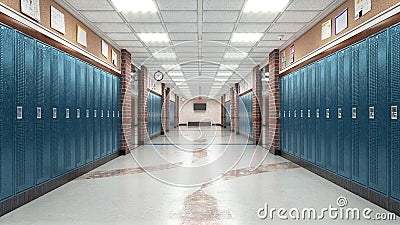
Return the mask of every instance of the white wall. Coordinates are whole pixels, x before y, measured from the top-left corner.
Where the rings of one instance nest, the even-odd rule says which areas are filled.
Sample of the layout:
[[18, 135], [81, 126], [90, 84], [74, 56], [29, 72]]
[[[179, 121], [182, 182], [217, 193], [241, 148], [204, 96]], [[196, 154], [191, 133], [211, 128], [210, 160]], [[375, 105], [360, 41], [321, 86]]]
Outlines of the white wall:
[[[220, 102], [214, 99], [208, 99], [204, 98], [201, 101], [197, 99], [188, 100], [184, 101], [185, 102], [180, 101], [180, 110], [179, 119], [180, 119], [179, 123], [182, 124], [189, 122], [208, 122], [212, 121], [215, 124], [220, 124], [221, 122], [221, 106]], [[206, 103], [207, 105], [206, 111], [194, 111], [193, 108], [193, 103]]]

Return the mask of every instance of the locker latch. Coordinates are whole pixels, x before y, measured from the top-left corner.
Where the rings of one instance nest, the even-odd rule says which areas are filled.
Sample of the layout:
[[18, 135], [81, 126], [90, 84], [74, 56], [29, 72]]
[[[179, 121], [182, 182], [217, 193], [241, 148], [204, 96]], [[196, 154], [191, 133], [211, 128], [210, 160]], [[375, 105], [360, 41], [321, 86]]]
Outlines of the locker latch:
[[53, 108], [52, 115], [53, 119], [56, 119], [57, 117], [57, 108]]
[[284, 111], [283, 116], [285, 119], [286, 117], [286, 111]]
[[320, 117], [320, 113], [319, 109], [316, 109], [316, 118], [319, 118]]
[[120, 111], [118, 111], [118, 119], [120, 116]]
[[342, 119], [342, 108], [338, 108], [338, 119]]
[[374, 107], [369, 107], [369, 119], [374, 119], [375, 117]]
[[41, 107], [37, 107], [36, 111], [37, 113], [37, 119], [41, 119], [42, 117], [42, 108]]
[[294, 110], [294, 118], [297, 118], [297, 110]]
[[20, 120], [23, 118], [23, 107], [19, 106], [17, 108], [17, 119]]
[[97, 118], [97, 110], [94, 110], [94, 118]]
[[326, 109], [326, 118], [329, 119], [330, 117], [330, 109]]
[[288, 116], [290, 119], [291, 117], [291, 111], [289, 109]]
[[107, 114], [107, 118], [111, 117], [110, 116], [110, 111], [108, 109]]
[[308, 118], [311, 118], [311, 110], [308, 110]]
[[80, 109], [77, 109], [77, 117], [79, 120], [80, 116]]
[[352, 108], [352, 118], [355, 119], [357, 118], [357, 108]]
[[303, 110], [301, 110], [301, 118], [303, 118]]
[[105, 111], [101, 110], [101, 118], [105, 117], [104, 116], [104, 112]]
[[66, 119], [69, 119], [70, 117], [70, 109], [68, 108], [66, 108]]
[[398, 115], [397, 106], [391, 106], [391, 119], [393, 120], [397, 120], [398, 119]]
[[90, 116], [90, 112], [88, 108], [86, 111], [86, 118], [89, 118]]

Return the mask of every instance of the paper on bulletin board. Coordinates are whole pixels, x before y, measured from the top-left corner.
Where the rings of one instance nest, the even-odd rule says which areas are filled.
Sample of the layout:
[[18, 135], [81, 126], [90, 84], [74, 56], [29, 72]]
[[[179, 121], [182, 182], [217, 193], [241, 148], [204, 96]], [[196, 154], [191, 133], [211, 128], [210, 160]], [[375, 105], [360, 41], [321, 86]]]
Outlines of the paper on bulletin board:
[[345, 9], [344, 11], [339, 14], [339, 15], [335, 17], [335, 35], [339, 34], [341, 32], [347, 28], [348, 26], [348, 9]]
[[21, 9], [22, 13], [23, 13], [36, 20], [36, 21], [40, 21], [40, 4], [39, 0], [21, 0]]
[[367, 13], [371, 10], [371, 0], [355, 0], [355, 17], [356, 21], [358, 19]]
[[65, 18], [64, 14], [52, 6], [51, 7], [51, 27], [56, 30], [63, 34], [65, 34]]
[[117, 61], [117, 54], [112, 48], [112, 64], [116, 66], [118, 62]]
[[331, 37], [332, 35], [332, 21], [331, 19], [327, 21], [322, 24], [322, 31], [321, 40], [324, 40]]
[[290, 46], [290, 64], [295, 62], [294, 61], [295, 48], [294, 44]]
[[109, 46], [108, 45], [103, 39], [102, 41], [102, 45], [101, 43], [102, 49], [102, 55], [106, 57], [108, 59]]
[[281, 69], [285, 69], [286, 67], [286, 60], [285, 53], [283, 50], [281, 53]]
[[86, 32], [81, 26], [77, 25], [77, 42], [82, 45], [86, 47], [87, 47], [87, 36]]

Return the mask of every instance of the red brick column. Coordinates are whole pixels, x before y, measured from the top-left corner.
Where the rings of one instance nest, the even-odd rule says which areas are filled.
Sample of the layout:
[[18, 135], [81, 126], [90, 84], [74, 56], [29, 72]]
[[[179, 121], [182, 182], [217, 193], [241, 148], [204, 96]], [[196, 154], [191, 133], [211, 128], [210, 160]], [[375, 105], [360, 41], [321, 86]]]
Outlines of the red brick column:
[[280, 50], [276, 49], [270, 53], [269, 58], [269, 86], [270, 90], [269, 105], [269, 137], [270, 143], [268, 143], [269, 148], [270, 152], [276, 155], [280, 155], [280, 121], [279, 117], [280, 103], [280, 88], [279, 65], [279, 51]]
[[121, 95], [122, 117], [122, 123], [121, 142], [120, 151], [121, 155], [125, 155], [129, 153], [131, 144], [133, 140], [132, 131], [132, 117], [131, 110], [132, 88], [131, 62], [131, 54], [127, 50], [123, 49], [121, 51], [121, 74], [122, 72], [121, 81]]
[[225, 101], [225, 95], [221, 96], [221, 126], [224, 128], [226, 128], [226, 116]]
[[174, 126], [177, 127], [179, 126], [179, 109], [180, 111], [179, 105], [180, 99], [178, 95], [175, 95], [175, 115], [174, 113], [175, 117], [175, 122]]
[[260, 139], [262, 124], [261, 110], [262, 98], [262, 75], [260, 70], [258, 66], [257, 66], [253, 68], [252, 76], [253, 76], [252, 92], [253, 90], [252, 105], [252, 124], [253, 122], [252, 131], [253, 141], [256, 145], [260, 143]]
[[166, 88], [165, 84], [163, 82], [162, 85], [162, 104], [163, 102], [162, 111], [162, 130], [161, 134], [164, 134], [165, 132], [169, 132], [170, 120], [170, 98], [170, 88]]
[[138, 72], [138, 145], [144, 145], [144, 144], [148, 139], [147, 127], [148, 117], [148, 109], [147, 104], [148, 92], [147, 81], [148, 83], [147, 76], [147, 68], [143, 65]]

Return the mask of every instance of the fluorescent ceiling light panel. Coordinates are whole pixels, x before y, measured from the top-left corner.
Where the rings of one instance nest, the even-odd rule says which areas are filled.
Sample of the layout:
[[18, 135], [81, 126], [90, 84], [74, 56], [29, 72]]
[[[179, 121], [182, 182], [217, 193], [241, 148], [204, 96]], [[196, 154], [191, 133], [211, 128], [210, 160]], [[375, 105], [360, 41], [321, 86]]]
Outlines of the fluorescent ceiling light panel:
[[231, 42], [254, 42], [254, 43], [260, 40], [263, 34], [261, 33], [233, 33], [231, 40]]
[[238, 65], [221, 65], [219, 68], [219, 70], [235, 70], [240, 66]]
[[154, 53], [154, 57], [160, 59], [174, 59], [176, 58], [176, 54], [174, 53]]
[[173, 80], [173, 77], [183, 77], [184, 75], [182, 72], [178, 71], [174, 71], [166, 73], [171, 77], [172, 77]]
[[247, 57], [247, 54], [245, 53], [233, 53], [227, 52], [226, 54], [225, 52], [224, 58], [229, 59], [243, 59]]
[[152, 43], [169, 42], [170, 40], [167, 33], [138, 33], [139, 38], [144, 42], [148, 43]]
[[233, 73], [231, 72], [218, 72], [216, 76], [218, 77], [216, 78], [225, 77], [231, 77]]
[[113, 3], [117, 8], [120, 11], [128, 13], [157, 13], [158, 11], [156, 6], [153, 0], [112, 0]]
[[[179, 65], [161, 65], [161, 67], [162, 67], [166, 70], [168, 71], [173, 70], [180, 70], [181, 68], [181, 66]], [[172, 73], [176, 73], [174, 72], [168, 72], [168, 74]]]
[[243, 10], [243, 12], [248, 13], [260, 13], [275, 12], [279, 12], [283, 10], [287, 4], [288, 4], [289, 0], [248, 0]]

